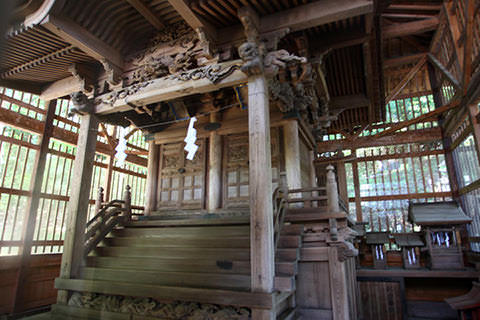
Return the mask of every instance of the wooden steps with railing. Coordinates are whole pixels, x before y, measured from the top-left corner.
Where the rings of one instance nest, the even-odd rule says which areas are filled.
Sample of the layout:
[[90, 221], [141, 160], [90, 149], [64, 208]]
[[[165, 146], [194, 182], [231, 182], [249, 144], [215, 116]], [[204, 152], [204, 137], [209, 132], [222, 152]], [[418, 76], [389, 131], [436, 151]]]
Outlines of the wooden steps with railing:
[[[101, 192], [96, 207], [97, 214], [87, 223], [85, 247], [85, 264], [78, 278], [72, 279], [56, 279], [55, 283], [56, 289], [110, 297], [121, 296], [152, 299], [159, 301], [179, 301], [203, 303], [252, 308], [276, 308], [280, 319], [296, 319], [294, 304], [285, 302], [294, 299], [297, 274], [302, 242], [303, 226], [299, 224], [284, 224], [285, 210], [288, 204], [285, 189], [277, 190], [275, 200], [275, 266], [276, 274], [274, 280], [275, 293], [271, 294], [251, 292], [250, 265], [250, 217], [244, 213], [234, 214], [184, 214], [180, 217], [171, 216], [131, 219], [130, 191], [128, 186], [123, 200], [115, 200], [104, 204]], [[95, 310], [86, 310], [73, 306], [58, 306], [53, 307], [53, 315], [62, 318], [83, 319], [94, 318]], [[120, 319], [126, 315], [112, 312], [111, 319]]]

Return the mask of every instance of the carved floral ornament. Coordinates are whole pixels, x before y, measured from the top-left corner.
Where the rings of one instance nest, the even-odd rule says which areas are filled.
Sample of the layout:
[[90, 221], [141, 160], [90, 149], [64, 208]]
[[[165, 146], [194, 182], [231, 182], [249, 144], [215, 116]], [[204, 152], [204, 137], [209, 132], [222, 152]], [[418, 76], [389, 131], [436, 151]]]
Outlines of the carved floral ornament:
[[140, 298], [108, 295], [92, 293], [83, 293], [75, 292], [70, 299], [68, 305], [101, 311], [117, 312], [127, 314], [131, 314], [149, 317], [153, 317], [164, 320], [172, 320], [176, 319], [195, 320], [213, 319], [218, 320], [246, 320], [250, 319], [250, 310], [246, 308], [189, 302], [182, 302], [178, 301], [169, 303], [163, 303], [150, 298]]

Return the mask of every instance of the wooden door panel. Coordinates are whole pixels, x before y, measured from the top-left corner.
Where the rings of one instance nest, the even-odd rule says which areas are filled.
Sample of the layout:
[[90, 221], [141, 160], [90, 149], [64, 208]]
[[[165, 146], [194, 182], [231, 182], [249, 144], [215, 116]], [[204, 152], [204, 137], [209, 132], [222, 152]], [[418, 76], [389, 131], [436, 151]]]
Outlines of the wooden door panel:
[[193, 160], [187, 160], [184, 149], [185, 143], [177, 143], [165, 144], [161, 146], [159, 180], [158, 205], [158, 210], [176, 208], [186, 208], [199, 209], [203, 208], [205, 188], [205, 139], [199, 139], [196, 143], [200, 146]]

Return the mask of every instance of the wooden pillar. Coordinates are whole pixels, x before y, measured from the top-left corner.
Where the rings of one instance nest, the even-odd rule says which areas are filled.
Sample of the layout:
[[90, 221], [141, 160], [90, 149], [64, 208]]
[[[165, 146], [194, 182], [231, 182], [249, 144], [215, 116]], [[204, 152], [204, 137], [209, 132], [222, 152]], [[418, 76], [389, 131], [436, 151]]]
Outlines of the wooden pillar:
[[152, 211], [157, 210], [157, 191], [158, 179], [159, 159], [160, 147], [154, 141], [150, 141], [149, 144], [148, 156], [147, 173], [146, 189], [145, 210], [145, 215], [150, 215]]
[[338, 255], [338, 248], [332, 247], [328, 247], [328, 259], [330, 282], [330, 289], [332, 306], [332, 310], [333, 320], [350, 320], [349, 309], [349, 305], [348, 292], [346, 278], [346, 269], [345, 262], [340, 262]]
[[[361, 200], [360, 185], [358, 171], [358, 164], [356, 160], [355, 159], [352, 163], [353, 180], [354, 184], [355, 200], [356, 214], [356, 218], [358, 222], [362, 222], [363, 220], [362, 208], [361, 204]], [[352, 154], [356, 154], [356, 150], [352, 150]]]
[[[84, 238], [85, 232], [93, 168], [99, 121], [94, 115], [83, 115], [81, 121], [77, 144], [77, 151], [73, 166], [72, 180], [78, 182], [71, 185], [70, 198], [67, 209], [67, 219], [64, 246], [60, 271], [60, 278], [67, 279], [78, 277], [80, 268], [83, 261], [84, 244], [85, 240]], [[68, 300], [68, 292], [64, 290], [59, 290], [58, 295], [57, 303], [62, 304], [66, 304]]]
[[[208, 188], [208, 197], [207, 206], [208, 212], [215, 211], [221, 207], [221, 188], [222, 190], [221, 180], [222, 170], [221, 172], [222, 156], [222, 138], [219, 134], [214, 131], [211, 131], [209, 139], [209, 145]], [[210, 123], [218, 122], [218, 114], [214, 112], [210, 114]]]
[[285, 165], [287, 176], [287, 183], [289, 189], [298, 189], [302, 187], [301, 182], [300, 152], [300, 143], [299, 138], [298, 123], [295, 119], [287, 122], [283, 127], [284, 144], [285, 154]]
[[[271, 151], [270, 134], [269, 103], [267, 81], [263, 75], [253, 75], [248, 78], [248, 106], [249, 150], [249, 175], [251, 246], [251, 287], [253, 292], [261, 292], [272, 293], [274, 282], [273, 216], [272, 195]], [[253, 309], [252, 313], [253, 319], [274, 319], [274, 310], [257, 310]]]
[[315, 159], [316, 159], [315, 155], [315, 151], [311, 150], [310, 153], [309, 157], [310, 159], [310, 175], [311, 185], [312, 187], [316, 187], [318, 186], [317, 181], [315, 163]]
[[326, 169], [327, 169], [327, 179], [326, 190], [327, 196], [328, 210], [331, 212], [340, 212], [339, 202], [338, 195], [338, 188], [334, 171], [334, 167], [332, 165], [328, 165]]
[[[458, 193], [458, 182], [456, 174], [457, 174], [454, 166], [454, 162], [452, 154], [452, 150], [449, 150], [451, 141], [449, 137], [446, 136], [445, 131], [444, 124], [445, 120], [443, 117], [439, 119], [439, 125], [441, 129], [442, 139], [443, 145], [445, 152], [445, 158], [447, 170], [450, 182], [450, 186], [454, 196]], [[437, 80], [435, 72], [435, 67], [429, 62], [427, 66], [429, 77], [435, 108], [440, 108], [443, 104], [441, 93], [441, 89], [440, 85]]]
[[346, 175], [345, 162], [343, 161], [338, 161], [336, 166], [337, 170], [338, 187], [340, 199], [341, 198], [347, 206], [347, 210], [348, 208], [349, 201], [348, 197], [347, 180]]
[[34, 166], [32, 172], [31, 189], [31, 195], [28, 200], [25, 210], [25, 215], [22, 232], [22, 238], [23, 244], [20, 249], [19, 256], [21, 256], [20, 265], [17, 278], [14, 306], [14, 313], [22, 312], [25, 281], [26, 275], [30, 260], [33, 243], [34, 231], [36, 223], [41, 191], [49, 146], [49, 144], [53, 129], [53, 121], [55, 116], [56, 104], [56, 100], [51, 100], [48, 104], [46, 116], [44, 124], [44, 128], [40, 143], [40, 147], [36, 155]]
[[478, 105], [476, 104], [470, 104], [468, 107], [469, 116], [470, 118], [470, 122], [472, 126], [472, 131], [475, 142], [476, 149], [479, 162], [480, 162], [480, 126], [477, 120], [478, 109]]

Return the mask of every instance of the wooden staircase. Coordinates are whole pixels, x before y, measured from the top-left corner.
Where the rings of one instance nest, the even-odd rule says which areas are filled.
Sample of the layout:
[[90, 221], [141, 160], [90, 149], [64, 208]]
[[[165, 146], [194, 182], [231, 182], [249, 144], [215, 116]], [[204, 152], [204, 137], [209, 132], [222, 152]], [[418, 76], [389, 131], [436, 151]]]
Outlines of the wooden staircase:
[[[250, 292], [250, 229], [248, 216], [197, 215], [179, 218], [170, 217], [129, 221], [115, 228], [95, 247], [87, 258], [79, 279], [56, 279], [56, 288], [79, 292], [89, 292], [112, 296], [128, 296], [140, 298], [150, 298], [160, 301], [169, 301], [173, 300], [251, 308], [275, 307], [277, 311], [277, 319], [297, 319], [294, 304], [295, 282], [302, 238], [303, 225], [283, 225], [278, 241], [275, 260], [276, 275], [275, 280], [275, 295]], [[53, 314], [59, 318], [86, 319], [95, 318], [95, 310], [55, 305]], [[125, 314], [112, 315], [116, 319]]]

